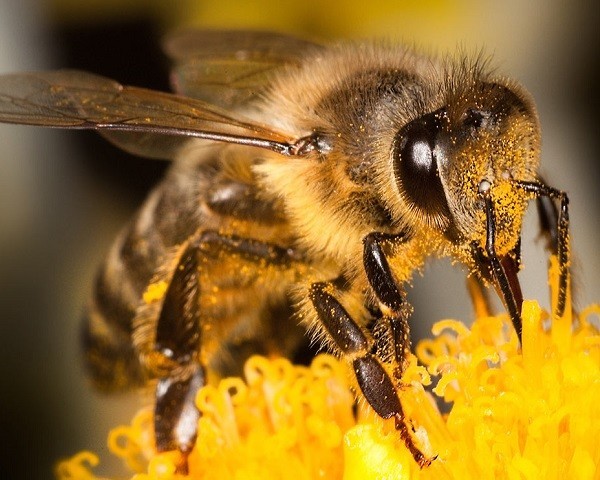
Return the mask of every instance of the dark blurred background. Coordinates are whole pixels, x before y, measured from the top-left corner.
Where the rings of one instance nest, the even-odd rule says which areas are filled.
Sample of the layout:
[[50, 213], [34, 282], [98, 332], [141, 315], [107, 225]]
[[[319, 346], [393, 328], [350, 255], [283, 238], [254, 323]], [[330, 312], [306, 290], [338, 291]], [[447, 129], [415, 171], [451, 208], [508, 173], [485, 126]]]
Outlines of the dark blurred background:
[[[0, 72], [68, 67], [89, 70], [129, 84], [167, 90], [168, 65], [160, 50], [160, 38], [166, 31], [183, 26], [266, 28], [324, 39], [355, 38], [377, 36], [404, 40], [437, 52], [464, 46], [470, 49], [483, 48], [494, 55], [498, 69], [524, 83], [536, 99], [544, 131], [543, 162], [545, 175], [551, 184], [570, 192], [574, 246], [578, 259], [579, 305], [599, 300], [600, 258], [596, 249], [600, 224], [597, 188], [600, 175], [598, 160], [598, 8], [594, 2], [531, 1], [372, 1], [367, 8], [364, 1], [243, 2], [223, 0], [219, 2], [143, 0], [5, 0], [0, 3]], [[165, 164], [127, 156], [91, 133], [57, 131], [1, 125], [0, 132], [0, 477], [5, 478], [50, 479], [55, 460], [88, 448], [101, 454], [101, 464], [97, 471], [106, 474], [119, 472], [119, 462], [111, 460], [105, 445], [109, 428], [128, 421], [135, 410], [150, 399], [137, 394], [104, 398], [90, 390], [79, 363], [78, 331], [82, 308], [91, 289], [94, 273], [116, 234], [164, 171]], [[416, 308], [412, 324], [417, 336], [426, 332], [432, 322], [444, 317], [472, 318], [462, 272], [443, 261], [428, 266], [423, 278], [417, 278], [409, 296]], [[527, 297], [536, 297], [547, 305], [546, 258], [537, 242], [535, 215], [528, 215], [524, 244], [525, 271], [521, 275]]]

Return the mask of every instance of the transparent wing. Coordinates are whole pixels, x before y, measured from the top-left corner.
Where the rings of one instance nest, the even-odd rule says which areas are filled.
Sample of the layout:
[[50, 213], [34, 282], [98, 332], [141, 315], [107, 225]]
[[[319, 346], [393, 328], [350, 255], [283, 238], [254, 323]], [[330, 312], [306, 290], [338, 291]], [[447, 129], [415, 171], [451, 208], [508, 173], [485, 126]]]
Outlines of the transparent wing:
[[[123, 86], [112, 80], [89, 73], [65, 70], [48, 72], [0, 75], [0, 122], [75, 129], [87, 129], [116, 132], [107, 136], [118, 144], [135, 153], [142, 154], [147, 150], [162, 149], [164, 154], [171, 153], [188, 137], [193, 137], [254, 146], [289, 155], [291, 137], [254, 122], [229, 113], [199, 100], [140, 88]], [[136, 143], [141, 146], [136, 150]]]
[[170, 35], [164, 42], [164, 49], [174, 62], [171, 80], [174, 91], [227, 108], [243, 106], [259, 96], [263, 92], [276, 71], [284, 67], [299, 66], [309, 53], [323, 50], [323, 46], [312, 42], [273, 32], [247, 31], [216, 31], [188, 30]]

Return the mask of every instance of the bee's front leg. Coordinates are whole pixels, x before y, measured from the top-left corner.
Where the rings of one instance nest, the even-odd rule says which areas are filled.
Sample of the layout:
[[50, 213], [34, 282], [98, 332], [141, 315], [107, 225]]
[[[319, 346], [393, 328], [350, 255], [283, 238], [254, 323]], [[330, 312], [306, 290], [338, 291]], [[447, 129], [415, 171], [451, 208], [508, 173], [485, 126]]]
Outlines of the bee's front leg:
[[404, 442], [418, 464], [422, 467], [427, 466], [431, 462], [416, 445], [407, 428], [403, 410], [398, 395], [398, 385], [405, 359], [410, 349], [410, 343], [407, 319], [407, 312], [402, 295], [395, 282], [380, 244], [383, 238], [381, 234], [374, 233], [366, 237], [364, 243], [364, 264], [368, 279], [378, 299], [381, 303], [383, 316], [377, 321], [386, 324], [389, 331], [388, 339], [391, 344], [393, 368], [393, 379], [388, 373], [381, 357], [378, 343], [370, 332], [360, 326], [334, 296], [335, 287], [333, 282], [318, 282], [311, 285], [309, 295], [310, 300], [317, 314], [320, 324], [333, 341], [334, 347], [351, 363], [359, 387], [368, 403], [378, 415], [385, 419], [393, 418]]
[[[401, 378], [406, 361], [411, 352], [410, 333], [408, 319], [410, 312], [410, 307], [406, 304], [403, 293], [399, 289], [385, 254], [383, 246], [384, 243], [399, 244], [406, 242], [409, 237], [405, 234], [387, 234], [374, 232], [367, 235], [363, 240], [363, 264], [368, 281], [380, 305], [380, 309], [383, 315], [379, 323], [389, 330], [387, 343], [391, 345], [391, 361], [393, 365], [393, 374], [397, 385]], [[406, 446], [419, 466], [424, 467], [428, 466], [434, 458], [427, 458], [415, 444], [413, 439], [409, 432], [402, 409], [398, 400], [399, 407], [394, 413], [395, 424]], [[397, 394], [394, 390], [394, 394], [397, 400]], [[384, 392], [380, 390], [379, 395]]]
[[383, 242], [400, 243], [405, 241], [405, 235], [392, 235], [374, 232], [365, 237], [363, 241], [363, 265], [370, 285], [380, 305], [383, 316], [379, 323], [385, 327], [389, 327], [393, 352], [394, 374], [398, 380], [401, 376], [405, 361], [409, 357], [411, 347], [408, 321], [409, 309], [399, 288], [394, 278], [382, 246]]
[[[557, 303], [555, 309], [555, 314], [560, 317], [564, 314], [567, 300], [567, 288], [569, 283], [571, 262], [570, 258], [569, 209], [569, 198], [566, 192], [550, 187], [541, 181], [535, 182], [517, 182], [518, 187], [533, 195], [537, 202], [541, 233], [547, 238], [548, 243], [547, 247], [550, 252], [557, 257], [559, 273]], [[558, 202], [558, 207], [554, 202]]]

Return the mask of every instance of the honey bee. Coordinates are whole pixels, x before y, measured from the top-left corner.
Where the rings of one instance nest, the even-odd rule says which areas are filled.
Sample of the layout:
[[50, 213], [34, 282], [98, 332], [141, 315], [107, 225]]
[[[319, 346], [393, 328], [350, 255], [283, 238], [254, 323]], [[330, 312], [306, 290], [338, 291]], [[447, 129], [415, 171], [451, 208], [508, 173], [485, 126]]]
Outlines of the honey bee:
[[174, 160], [169, 171], [116, 242], [99, 274], [83, 332], [87, 366], [96, 385], [108, 391], [155, 381], [155, 432], [157, 449], [189, 452], [194, 443], [199, 414], [194, 405], [195, 394], [212, 376], [234, 371], [253, 352], [292, 356], [307, 332], [348, 363], [355, 375], [356, 391], [381, 418], [393, 420], [402, 439], [420, 467], [432, 462], [412, 435], [398, 395], [410, 345], [406, 286], [428, 258], [446, 256], [463, 265], [474, 295], [484, 295], [489, 284], [496, 289], [520, 339], [522, 295], [518, 279], [522, 222], [529, 201], [535, 199], [548, 249], [558, 257], [560, 281], [556, 315], [564, 313], [570, 262], [567, 193], [547, 185], [538, 175], [540, 132], [536, 111], [529, 95], [513, 81], [494, 75], [482, 57], [427, 57], [403, 46], [378, 42], [344, 43], [327, 46], [274, 33], [190, 31], [168, 37], [165, 50], [174, 61], [173, 82], [176, 95], [121, 85], [110, 79], [74, 70], [0, 76], [0, 122], [95, 130], [124, 149], [140, 155]]

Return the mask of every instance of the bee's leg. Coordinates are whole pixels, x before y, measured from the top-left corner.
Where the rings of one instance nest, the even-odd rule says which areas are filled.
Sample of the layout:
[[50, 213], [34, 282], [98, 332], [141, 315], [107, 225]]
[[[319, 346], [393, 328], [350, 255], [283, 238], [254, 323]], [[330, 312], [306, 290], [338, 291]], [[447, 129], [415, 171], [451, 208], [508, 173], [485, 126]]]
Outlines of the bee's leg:
[[220, 253], [227, 253], [239, 256], [245, 260], [256, 263], [265, 263], [271, 266], [280, 266], [287, 269], [292, 261], [293, 262], [301, 260], [295, 250], [259, 240], [251, 239], [234, 235], [227, 235], [221, 234], [215, 231], [208, 230], [202, 233], [197, 243], [202, 253], [209, 255], [217, 255]]
[[[328, 334], [337, 350], [351, 363], [360, 389], [368, 403], [379, 416], [385, 419], [393, 418], [404, 442], [418, 464], [423, 467], [431, 463], [415, 444], [407, 428], [396, 385], [377, 354], [376, 342], [372, 335], [353, 320], [345, 308], [334, 296], [335, 286], [333, 282], [318, 282], [310, 285], [309, 298], [317, 314], [320, 324]], [[365, 240], [365, 269], [377, 296], [384, 307], [384, 320], [389, 322], [393, 346], [397, 367], [394, 372], [394, 377], [400, 374], [404, 360], [410, 347], [407, 317], [402, 296], [392, 277], [390, 268], [378, 242], [379, 238], [378, 234], [371, 234]]]
[[[547, 243], [546, 247], [552, 254], [557, 256], [559, 265], [559, 294], [556, 309], [558, 317], [563, 315], [566, 305], [566, 301], [567, 281], [570, 274], [569, 269], [569, 236], [568, 197], [564, 192], [549, 190], [546, 196], [537, 196], [536, 201], [540, 223], [540, 232], [546, 237]], [[553, 199], [554, 197], [560, 200], [560, 213]]]
[[388, 374], [382, 363], [372, 351], [375, 344], [374, 339], [355, 322], [337, 299], [331, 294], [335, 286], [330, 282], [318, 282], [311, 285], [309, 295], [310, 300], [314, 307], [321, 325], [329, 335], [338, 351], [350, 362], [354, 371], [358, 385], [368, 403], [379, 416], [385, 419], [393, 418], [403, 440], [418, 464], [422, 467], [428, 465], [429, 461], [414, 443], [405, 423], [403, 410], [399, 400], [396, 386]]
[[287, 268], [298, 258], [293, 250], [264, 242], [230, 235], [223, 235], [213, 231], [204, 231], [187, 246], [178, 261], [164, 298], [156, 329], [155, 350], [163, 356], [174, 367], [170, 369], [169, 374], [159, 378], [156, 390], [155, 425], [156, 446], [159, 451], [165, 451], [179, 449], [183, 454], [183, 461], [180, 470], [186, 470], [186, 457], [193, 447], [196, 438], [199, 413], [195, 407], [194, 401], [198, 389], [205, 384], [205, 373], [198, 357], [201, 343], [201, 324], [199, 271], [202, 259], [210, 258], [214, 260], [222, 259], [221, 255], [235, 255], [253, 263], [275, 265]]
[[[406, 303], [404, 297], [395, 280], [383, 249], [383, 242], [398, 243], [406, 241], [406, 234], [392, 235], [374, 232], [365, 237], [363, 241], [363, 262], [366, 275], [370, 285], [380, 303], [380, 308], [383, 314], [383, 321], [389, 325], [392, 348], [393, 374], [396, 381], [400, 381], [406, 361], [410, 353], [411, 346], [408, 319], [411, 310]], [[416, 462], [422, 467], [429, 465], [433, 459], [427, 458], [415, 444], [408, 430], [403, 412], [399, 400], [394, 415], [397, 429]], [[394, 391], [395, 399], [399, 399]]]
[[[567, 287], [570, 273], [569, 216], [568, 206], [569, 200], [566, 192], [553, 188], [539, 182], [518, 182], [517, 186], [534, 195], [537, 201], [538, 209], [542, 232], [547, 236], [550, 251], [557, 256], [559, 272], [559, 288], [556, 309], [556, 315], [562, 316], [566, 307]], [[559, 201], [559, 209], [556, 208], [555, 201]]]
[[546, 248], [553, 253], [557, 253], [558, 243], [558, 210], [554, 202], [548, 197], [545, 196], [536, 198], [536, 203], [539, 221], [540, 221], [540, 233], [546, 238], [547, 242]]
[[409, 355], [411, 347], [408, 320], [410, 313], [410, 308], [405, 301], [404, 297], [395, 280], [383, 249], [384, 242], [396, 243], [405, 241], [405, 235], [391, 235], [374, 232], [366, 236], [363, 241], [363, 262], [366, 275], [370, 285], [374, 292], [377, 299], [380, 303], [380, 309], [384, 315], [383, 319], [389, 326], [393, 348], [393, 359], [395, 363], [395, 377], [400, 380], [405, 362]]
[[195, 440], [199, 414], [194, 404], [194, 399], [199, 388], [204, 385], [205, 379], [204, 371], [197, 358], [198, 346], [200, 341], [199, 290], [197, 245], [189, 245], [179, 260], [165, 295], [156, 330], [155, 350], [160, 353], [174, 365], [169, 374], [160, 378], [156, 387], [155, 426], [156, 447], [159, 452], [178, 449], [184, 454], [182, 469], [186, 468], [185, 458], [192, 448]]

